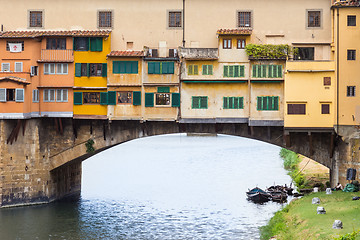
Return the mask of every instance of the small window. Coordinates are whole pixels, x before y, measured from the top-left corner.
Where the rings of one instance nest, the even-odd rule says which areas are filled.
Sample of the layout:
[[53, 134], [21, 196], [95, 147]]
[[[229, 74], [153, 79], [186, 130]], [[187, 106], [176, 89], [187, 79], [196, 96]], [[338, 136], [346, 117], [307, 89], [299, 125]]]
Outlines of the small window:
[[171, 101], [170, 100], [170, 93], [156, 93], [156, 97], [155, 102], [156, 105], [165, 106], [169, 106]]
[[330, 114], [330, 104], [321, 104], [321, 114]]
[[355, 95], [355, 86], [347, 86], [347, 97], [354, 97]]
[[138, 74], [138, 61], [113, 61], [113, 74]]
[[321, 11], [309, 11], [307, 12], [308, 14], [308, 26], [309, 28], [316, 27], [321, 27]]
[[245, 77], [245, 66], [243, 65], [225, 65], [223, 71], [224, 69], [223, 76], [224, 77]]
[[[21, 51], [24, 51], [24, 41], [7, 41], [6, 46], [6, 51], [16, 51], [17, 53], [18, 49], [16, 49], [20, 46], [21, 47]], [[12, 47], [9, 46], [12, 45]]]
[[6, 89], [6, 101], [15, 101], [15, 89]]
[[30, 11], [29, 14], [29, 27], [39, 28], [43, 27], [43, 12], [41, 11]]
[[267, 111], [275, 111], [279, 110], [279, 97], [277, 96], [260, 96], [262, 97], [257, 97], [257, 110], [260, 111], [266, 110]]
[[194, 64], [188, 66], [188, 75], [198, 75], [198, 65], [192, 65]]
[[112, 20], [112, 11], [98, 11], [98, 27], [101, 28], [111, 28], [113, 27]]
[[44, 89], [44, 97], [43, 102], [55, 102], [55, 89]]
[[148, 62], [148, 74], [174, 74], [174, 62]]
[[223, 39], [223, 49], [231, 49], [232, 47], [232, 43], [231, 39]]
[[65, 50], [66, 48], [66, 39], [64, 38], [48, 38], [46, 41], [46, 49]]
[[16, 89], [15, 92], [15, 101], [18, 102], [24, 102], [24, 89]]
[[288, 115], [305, 115], [306, 113], [306, 104], [287, 104], [288, 110]]
[[294, 57], [294, 60], [314, 60], [314, 47], [299, 47], [295, 49], [297, 50], [297, 52]]
[[246, 40], [244, 39], [237, 39], [237, 49], [244, 49], [246, 45]]
[[74, 50], [77, 51], [88, 51], [89, 49], [89, 38], [84, 37], [80, 37], [78, 38], [74, 38]]
[[100, 92], [84, 92], [83, 95], [83, 103], [86, 104], [99, 104], [100, 102]]
[[47, 75], [51, 74], [55, 74], [55, 64], [53, 63], [49, 64], [44, 64], [44, 74]]
[[102, 76], [102, 64], [100, 63], [90, 63], [90, 76]]
[[59, 74], [68, 74], [68, 64], [64, 64], [60, 63], [58, 64], [56, 64], [56, 73]]
[[182, 27], [182, 12], [180, 11], [169, 11], [169, 18], [168, 22], [169, 26], [168, 24], [169, 27], [173, 27], [177, 28]]
[[240, 11], [242, 12], [238, 12], [238, 27], [252, 27], [251, 14], [251, 12], [249, 11]]
[[356, 15], [348, 15], [347, 18], [347, 26], [356, 26]]
[[325, 77], [323, 78], [324, 82], [323, 80], [324, 84], [323, 82], [324, 86], [331, 86], [331, 77]]
[[59, 102], [68, 102], [68, 90], [66, 89], [57, 89], [56, 92], [56, 101]]
[[208, 97], [206, 96], [193, 96], [192, 99], [192, 109], [207, 109], [208, 107]]
[[81, 75], [79, 76], [87, 76], [87, 64], [85, 63], [80, 63], [81, 69]]
[[39, 102], [39, 91], [40, 90], [36, 89], [32, 91], [32, 101], [35, 102]]
[[132, 92], [128, 91], [126, 92], [117, 92], [118, 102], [120, 104], [132, 103]]
[[37, 76], [38, 74], [38, 66], [31, 66], [31, 67], [30, 71], [31, 69], [30, 74], [32, 76]]
[[356, 50], [347, 50], [347, 60], [356, 60]]
[[202, 68], [202, 75], [213, 75], [213, 65], [203, 65]]
[[4, 72], [10, 72], [10, 63], [2, 63], [1, 66], [1, 71]]
[[15, 72], [23, 72], [23, 63], [21, 62], [15, 62]]
[[243, 97], [223, 97], [223, 108], [226, 109], [243, 109], [244, 107], [243, 101]]

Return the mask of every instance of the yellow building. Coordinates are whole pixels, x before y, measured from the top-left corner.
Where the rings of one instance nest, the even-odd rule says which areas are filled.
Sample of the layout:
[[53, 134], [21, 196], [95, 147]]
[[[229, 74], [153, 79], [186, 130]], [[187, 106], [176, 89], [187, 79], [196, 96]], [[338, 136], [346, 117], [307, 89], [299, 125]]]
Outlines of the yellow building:
[[87, 119], [107, 119], [107, 114], [108, 95], [107, 92], [107, 61], [106, 56], [111, 52], [111, 38], [110, 31], [79, 31], [74, 37], [73, 44], [75, 68], [74, 91], [74, 118]]

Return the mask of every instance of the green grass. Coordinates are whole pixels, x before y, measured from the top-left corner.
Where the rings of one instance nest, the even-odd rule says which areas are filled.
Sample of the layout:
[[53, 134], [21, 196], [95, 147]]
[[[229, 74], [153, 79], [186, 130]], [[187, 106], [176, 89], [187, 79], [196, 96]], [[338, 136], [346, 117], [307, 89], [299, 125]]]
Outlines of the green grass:
[[[353, 233], [360, 229], [360, 200], [356, 201], [351, 200], [353, 196], [360, 195], [360, 193], [346, 193], [341, 191], [337, 191], [330, 195], [326, 195], [325, 192], [313, 193], [295, 201], [293, 201], [284, 209], [276, 213], [267, 226], [261, 228], [261, 239], [268, 239], [273, 236], [275, 236], [279, 239], [336, 239], [360, 239], [359, 236], [351, 237], [349, 233]], [[343, 223], [343, 230], [332, 229], [333, 220], [341, 220]], [[322, 206], [326, 209], [326, 214], [317, 214], [316, 209], [318, 206]], [[320, 197], [320, 205], [312, 205], [312, 197]], [[348, 236], [343, 235], [348, 234]]]

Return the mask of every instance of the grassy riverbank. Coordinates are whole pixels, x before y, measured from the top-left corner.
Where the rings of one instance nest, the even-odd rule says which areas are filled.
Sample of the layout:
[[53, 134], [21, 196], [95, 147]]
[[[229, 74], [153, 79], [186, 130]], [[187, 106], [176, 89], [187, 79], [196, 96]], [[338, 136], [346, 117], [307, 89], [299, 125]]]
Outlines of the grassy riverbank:
[[[313, 193], [302, 198], [291, 202], [291, 203], [282, 210], [276, 213], [267, 226], [261, 228], [262, 239], [268, 239], [274, 235], [277, 239], [330, 239], [360, 239], [360, 237], [354, 238], [338, 238], [342, 235], [344, 235], [360, 229], [360, 200], [356, 201], [352, 201], [352, 197], [360, 195], [360, 193], [346, 193], [341, 191], [337, 191], [330, 195], [326, 195], [325, 192]], [[333, 220], [341, 220], [343, 223], [343, 230], [332, 229]], [[324, 207], [326, 211], [326, 214], [317, 214], [316, 210], [318, 206]], [[320, 197], [320, 205], [312, 205], [312, 197]]]

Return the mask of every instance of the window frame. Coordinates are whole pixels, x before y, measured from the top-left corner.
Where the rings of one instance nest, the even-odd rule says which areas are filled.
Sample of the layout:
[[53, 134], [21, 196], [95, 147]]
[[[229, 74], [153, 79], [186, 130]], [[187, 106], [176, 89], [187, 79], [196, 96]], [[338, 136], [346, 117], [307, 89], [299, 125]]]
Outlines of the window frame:
[[199, 75], [199, 65], [195, 64], [190, 64], [186, 67], [188, 67], [188, 71], [187, 72], [189, 76]]
[[356, 86], [347, 86], [347, 90], [346, 95], [348, 97], [355, 97], [356, 95]]
[[37, 103], [39, 102], [39, 90], [38, 89], [34, 89], [32, 92], [32, 102]]
[[354, 27], [352, 26], [356, 26], [356, 15], [347, 15], [347, 26]]
[[330, 103], [321, 103], [321, 114], [330, 114]]
[[[56, 102], [68, 102], [68, 89], [56, 89], [56, 98], [55, 96]], [[60, 93], [60, 98], [58, 97], [59, 95], [59, 91]], [[66, 96], [65, 98], [63, 97]]]
[[[124, 105], [128, 104], [132, 104], [133, 102], [133, 91], [117, 91], [116, 96], [117, 105], [118, 104]], [[120, 100], [120, 94], [122, 93], [127, 94], [127, 102], [122, 102], [118, 101]], [[130, 95], [130, 102], [129, 99], [129, 93]]]
[[223, 49], [232, 49], [232, 39], [230, 38], [224, 38], [222, 42], [223, 42], [223, 47], [222, 45]]
[[213, 75], [213, 65], [211, 64], [203, 64], [202, 67], [202, 75], [206, 75], [210, 76], [208, 75]]
[[298, 50], [298, 54], [294, 55], [294, 60], [301, 61], [301, 60], [310, 61], [308, 60], [313, 61], [315, 58], [315, 47], [296, 47]]
[[237, 49], [245, 49], [246, 45], [246, 39], [242, 38], [238, 38], [240, 39], [237, 39], [236, 43]]
[[[191, 108], [194, 109], [208, 109], [208, 96], [192, 96], [191, 103]], [[202, 100], [203, 100], [206, 99], [206, 106], [202, 106]], [[194, 101], [195, 103], [195, 99], [198, 103], [198, 108], [197, 105], [195, 107]]]
[[[30, 9], [32, 10], [28, 10], [28, 28], [35, 28], [39, 29], [40, 28], [44, 28], [44, 18], [45, 20], [44, 13], [45, 13], [43, 9], [42, 10], [38, 9]], [[32, 18], [32, 14], [36, 14], [34, 13], [41, 14], [40, 19], [41, 17], [40, 22], [41, 20], [40, 24], [36, 22], [34, 23], [33, 24]], [[38, 21], [38, 19], [35, 19], [35, 21]]]
[[[55, 89], [44, 89], [43, 92], [43, 102], [55, 102], [56, 100], [56, 93]], [[53, 97], [53, 99], [50, 98]]]
[[356, 59], [356, 49], [347, 49], [347, 60], [351, 61], [355, 61]]
[[[15, 102], [16, 98], [16, 89], [14, 88], [6, 88], [5, 92], [6, 91], [5, 97], [6, 96], [5, 98], [6, 102]], [[12, 92], [11, 93], [11, 94], [8, 93]], [[10, 98], [11, 96], [11, 100]]]
[[[14, 72], [23, 72], [23, 62], [15, 62], [14, 65]], [[17, 65], [20, 66], [20, 71], [17, 71]]]
[[46, 41], [46, 49], [49, 50], [65, 50], [67, 49], [66, 46], [67, 39], [63, 37], [58, 37], [60, 38], [47, 38]]
[[[157, 92], [158, 93], [154, 93], [155, 97], [154, 101], [155, 105], [155, 106], [160, 107], [171, 107], [171, 93], [167, 93]], [[163, 96], [164, 94], [165, 98], [165, 101], [169, 101], [164, 104], [159, 104], [158, 101], [159, 97]]]
[[[166, 14], [167, 20], [167, 28], [170, 29], [179, 29], [183, 28], [183, 12], [182, 10], [178, 10], [174, 9], [175, 10], [167, 10], [167, 16]], [[180, 19], [179, 24], [177, 24], [176, 19], [176, 15], [179, 14], [180, 14]], [[174, 25], [172, 25], [172, 14], [175, 14], [175, 20]]]
[[[100, 105], [100, 92], [83, 92], [83, 102], [84, 106], [85, 104], [92, 105]], [[91, 97], [89, 98], [90, 100], [90, 102], [86, 102], [85, 100], [87, 95], [89, 95], [88, 97]], [[91, 100], [92, 100], [95, 99], [96, 101], [97, 102], [92, 102]], [[94, 99], [91, 95], [95, 95], [95, 97]]]
[[[56, 73], [56, 65], [58, 64], [52, 63], [45, 63], [44, 66], [44, 75], [55, 75]], [[52, 70], [51, 68], [53, 67], [53, 71], [50, 70]]]
[[[244, 109], [244, 97], [223, 97], [223, 109]], [[236, 101], [237, 103], [237, 108], [236, 105]]]
[[[280, 97], [278, 96], [257, 96], [257, 111], [279, 111], [280, 107]], [[267, 106], [265, 108], [264, 105], [264, 101], [263, 99], [266, 99]], [[271, 104], [272, 106], [270, 108], [269, 101], [271, 98]], [[261, 102], [261, 104], [259, 103], [259, 99], [262, 99]], [[276, 103], [277, 100], [277, 105]]]
[[[311, 29], [318, 28], [322, 28], [323, 24], [322, 23], [322, 9], [307, 9], [306, 12], [306, 28]], [[311, 16], [312, 14], [316, 14], [314, 13], [319, 13], [318, 17], [319, 17], [318, 24], [317, 26], [317, 22], [315, 18], [318, 16]], [[314, 22], [313, 24], [310, 20], [310, 17], [314, 17]]]
[[[88, 71], [89, 71], [88, 75], [91, 77], [102, 77], [103, 75], [103, 64], [101, 63], [89, 63], [89, 67]], [[93, 72], [91, 71], [95, 71], [95, 73]], [[99, 69], [100, 66], [100, 70]], [[100, 73], [98, 72], [100, 71]], [[95, 69], [92, 69], [93, 68]]]
[[287, 103], [287, 114], [290, 115], [306, 115], [306, 103]]
[[[114, 19], [114, 10], [112, 9], [102, 9], [97, 11], [97, 27], [100, 29], [113, 29]], [[106, 19], [109, 17], [105, 16], [105, 23], [101, 21], [104, 20], [100, 18], [102, 17], [101, 15], [103, 14], [110, 14], [110, 19]], [[103, 24], [105, 25], [102, 25]]]
[[[2, 63], [1, 64], [1, 72], [11, 72], [11, 68], [10, 63], [4, 62]], [[8, 71], [4, 71], [4, 66], [8, 66]]]
[[[252, 28], [253, 26], [253, 11], [249, 10], [238, 10], [236, 16], [236, 20], [237, 22], [236, 26], [239, 28]], [[245, 16], [240, 16], [243, 14]]]

